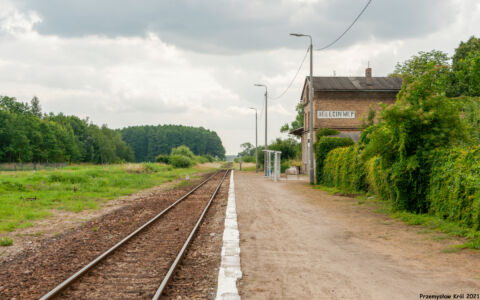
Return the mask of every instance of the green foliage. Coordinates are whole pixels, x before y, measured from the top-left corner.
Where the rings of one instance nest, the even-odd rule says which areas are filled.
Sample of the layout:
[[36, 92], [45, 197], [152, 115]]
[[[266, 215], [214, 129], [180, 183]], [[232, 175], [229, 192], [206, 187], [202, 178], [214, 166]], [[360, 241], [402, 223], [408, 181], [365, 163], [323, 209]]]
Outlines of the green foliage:
[[142, 166], [146, 173], [153, 173], [160, 172], [165, 170], [164, 166], [155, 163], [151, 163], [147, 162], [149, 163], [143, 163]]
[[160, 154], [155, 157], [155, 162], [163, 163], [168, 164], [169, 162], [169, 157], [171, 157], [167, 154]]
[[438, 151], [432, 170], [429, 192], [426, 197], [430, 204], [430, 212], [442, 218], [459, 223], [462, 225], [478, 230], [480, 229], [480, 149], [479, 145], [467, 148], [456, 148], [449, 150]]
[[471, 144], [480, 144], [480, 98], [468, 97], [462, 96], [455, 99], [455, 102], [458, 106], [460, 111], [461, 119], [465, 127], [468, 134], [468, 141], [465, 141]]
[[285, 160], [295, 159], [299, 157], [301, 157], [301, 144], [294, 139], [292, 138], [283, 139], [277, 138], [275, 141], [268, 146], [268, 149], [271, 150], [281, 151], [281, 157], [282, 161]]
[[1, 238], [0, 239], [0, 246], [3, 247], [9, 246], [13, 245], [13, 239], [11, 239], [7, 237], [3, 237]]
[[207, 162], [214, 162], [215, 160], [215, 158], [211, 155], [208, 154], [201, 156], [206, 159]]
[[362, 118], [362, 123], [360, 127], [363, 129], [370, 127], [368, 126], [373, 126], [375, 122], [375, 119], [377, 112], [374, 106], [370, 104], [368, 114], [366, 118]]
[[171, 155], [178, 155], [187, 157], [192, 160], [195, 159], [195, 155], [194, 154], [190, 149], [190, 148], [184, 145], [181, 145], [171, 150]]
[[396, 208], [410, 211], [421, 212], [427, 211], [428, 206], [425, 200], [432, 161], [436, 158], [431, 151], [439, 147], [445, 147], [463, 142], [467, 137], [466, 128], [460, 117], [458, 106], [455, 102], [444, 95], [445, 68], [441, 67], [435, 67], [425, 73], [418, 79], [403, 87], [396, 104], [382, 110], [380, 123], [366, 130], [366, 136], [362, 137], [362, 161], [368, 161], [371, 157], [378, 156], [382, 158], [382, 165], [388, 175], [390, 199]]
[[414, 224], [427, 224], [445, 220], [444, 225], [437, 225], [447, 232], [454, 232], [450, 224], [456, 223], [455, 228], [462, 228], [460, 235], [472, 238], [465, 247], [478, 247], [480, 239], [480, 206], [480, 128], [480, 99], [471, 96], [480, 95], [480, 41], [472, 37], [467, 43], [462, 43], [455, 53], [452, 67], [448, 66], [446, 54], [436, 51], [421, 54], [396, 67], [396, 73], [404, 78], [402, 88], [394, 105], [382, 107], [378, 124], [371, 123], [362, 133], [358, 146], [333, 150], [328, 154], [323, 167], [323, 183], [343, 190], [350, 191], [362, 186], [362, 175], [370, 192], [379, 195], [389, 207], [409, 223]]
[[281, 168], [280, 172], [282, 173], [286, 172], [284, 171], [290, 167], [290, 161], [286, 160], [282, 161], [281, 160], [280, 170]]
[[392, 195], [390, 194], [389, 181], [388, 182], [389, 174], [389, 169], [384, 166], [382, 158], [379, 156], [374, 156], [364, 163], [365, 177], [365, 181], [368, 187], [368, 190], [380, 196], [381, 199], [391, 199]]
[[186, 168], [191, 167], [194, 163], [192, 159], [190, 157], [178, 154], [171, 154], [169, 160], [169, 164], [176, 168]]
[[464, 58], [459, 59], [455, 66], [454, 73], [453, 78], [454, 76], [451, 92], [452, 96], [458, 96], [462, 95], [467, 96], [480, 96], [480, 48], [475, 52], [471, 52]]
[[315, 134], [317, 142], [318, 141], [323, 137], [326, 136], [328, 136], [338, 135], [340, 132], [337, 130], [326, 128], [320, 128], [322, 129], [318, 129]]
[[41, 109], [38, 98], [34, 97], [30, 104], [18, 102], [15, 98], [5, 97], [0, 97], [0, 155], [0, 162], [80, 162], [109, 163], [133, 160], [133, 150], [127, 146], [118, 133], [104, 126], [100, 128], [74, 116], [66, 116], [62, 114], [55, 115], [51, 114], [42, 116]]
[[420, 51], [418, 55], [414, 56], [402, 63], [397, 63], [393, 74], [390, 75], [394, 77], [402, 77], [409, 82], [414, 80], [420, 77], [427, 71], [436, 66], [444, 66], [448, 65], [449, 58], [447, 54], [441, 51], [433, 50], [428, 52]]
[[199, 164], [207, 163], [208, 161], [205, 157], [201, 156], [194, 156], [193, 162], [194, 161], [196, 163], [201, 163]]
[[297, 114], [295, 120], [290, 123], [291, 124], [286, 123], [281, 127], [280, 132], [285, 133], [287, 133], [291, 131], [296, 129], [301, 128], [304, 126], [304, 108], [303, 103], [298, 103], [296, 107]]
[[347, 147], [341, 147], [329, 151], [324, 161], [323, 166], [322, 183], [331, 187], [336, 187], [344, 191], [351, 192], [356, 192], [365, 190], [365, 174], [362, 163], [360, 161], [358, 153], [359, 151], [358, 145], [354, 145]]
[[254, 163], [255, 161], [255, 157], [254, 155], [252, 156], [241, 156], [242, 160], [242, 162]]
[[323, 177], [323, 171], [324, 161], [330, 151], [336, 148], [350, 146], [354, 144], [353, 140], [349, 138], [345, 138], [329, 137], [324, 136], [319, 139], [315, 145], [316, 174], [317, 182], [323, 182], [322, 175]]
[[456, 71], [462, 67], [459, 67], [460, 64], [461, 66], [461, 62], [473, 53], [477, 53], [480, 52], [480, 39], [477, 38], [473, 36], [466, 42], [462, 41], [457, 49], [455, 49], [455, 52], [452, 58], [452, 68], [455, 72]]
[[238, 153], [238, 155], [243, 157], [246, 156], [254, 156], [255, 154], [255, 147], [251, 143], [247, 142], [244, 143], [239, 146], [242, 148], [242, 151]]
[[139, 162], [146, 161], [154, 161], [156, 156], [160, 154], [170, 154], [173, 148], [183, 145], [187, 146], [196, 155], [209, 155], [223, 159], [225, 158], [225, 150], [219, 137], [216, 132], [208, 130], [202, 127], [197, 128], [193, 127], [178, 125], [165, 125], [151, 126], [147, 125], [145, 126], [134, 126], [121, 129], [120, 132], [124, 141], [134, 150], [135, 156], [135, 161]]

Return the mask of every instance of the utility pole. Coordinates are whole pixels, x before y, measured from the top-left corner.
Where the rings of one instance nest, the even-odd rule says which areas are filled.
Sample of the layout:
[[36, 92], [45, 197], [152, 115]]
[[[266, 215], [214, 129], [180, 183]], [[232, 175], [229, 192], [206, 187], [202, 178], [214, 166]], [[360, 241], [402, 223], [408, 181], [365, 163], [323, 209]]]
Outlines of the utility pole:
[[313, 44], [312, 37], [309, 35], [294, 33], [289, 34], [298, 37], [309, 37], [310, 41], [310, 45], [309, 49], [310, 53], [310, 65], [309, 88], [309, 107], [310, 111], [309, 116], [309, 139], [308, 137], [309, 143], [308, 147], [309, 169], [309, 174], [310, 184], [315, 184], [314, 163], [313, 137], [314, 127], [314, 107], [313, 103], [314, 99], [313, 84]]
[[[266, 85], [262, 84], [253, 84], [256, 86], [263, 86], [265, 89], [265, 150], [269, 149], [268, 148], [267, 127], [267, 122], [268, 98], [268, 89]], [[264, 167], [265, 176], [267, 176], [267, 168]]]
[[255, 110], [255, 162], [256, 166], [255, 171], [256, 169], [256, 173], [258, 173], [258, 139], [257, 122], [257, 109], [252, 107], [250, 107], [250, 109]]

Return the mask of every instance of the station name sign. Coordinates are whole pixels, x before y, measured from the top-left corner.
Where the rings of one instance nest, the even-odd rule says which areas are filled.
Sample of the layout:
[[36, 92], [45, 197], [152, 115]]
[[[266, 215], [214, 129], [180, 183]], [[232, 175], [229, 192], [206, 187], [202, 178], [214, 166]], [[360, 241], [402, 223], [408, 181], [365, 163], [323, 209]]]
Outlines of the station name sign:
[[355, 111], [317, 111], [317, 118], [320, 119], [344, 119], [355, 118]]

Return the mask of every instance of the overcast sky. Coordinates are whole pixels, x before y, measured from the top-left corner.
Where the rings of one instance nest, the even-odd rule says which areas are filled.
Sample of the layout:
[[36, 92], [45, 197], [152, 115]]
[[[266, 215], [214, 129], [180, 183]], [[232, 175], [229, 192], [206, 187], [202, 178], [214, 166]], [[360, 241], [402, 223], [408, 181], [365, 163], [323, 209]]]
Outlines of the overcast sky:
[[[315, 49], [333, 40], [349, 25], [368, 0], [95, 0], [0, 0], [0, 95], [12, 96], [27, 102], [35, 95], [39, 97], [44, 111], [61, 112], [89, 118], [96, 124], [106, 124], [112, 128], [148, 124], [180, 124], [203, 127], [216, 131], [222, 140], [228, 154], [238, 153], [241, 143], [248, 141], [254, 143], [254, 116], [252, 106], [263, 112], [263, 90], [252, 85], [259, 82], [268, 85], [270, 95], [274, 97], [282, 93], [296, 72], [308, 45], [308, 39], [288, 36], [291, 31], [313, 35]], [[403, 61], [419, 51], [440, 50], [452, 54], [460, 41], [480, 33], [480, 0], [374, 0], [356, 25], [340, 42], [330, 49], [314, 52], [314, 76], [331, 76], [334, 70], [338, 76], [363, 76], [368, 61], [373, 69], [373, 76], [384, 76], [391, 72], [398, 61]], [[270, 101], [268, 108], [268, 141], [280, 136], [279, 127], [293, 120], [308, 67], [306, 62], [292, 88], [282, 98]], [[264, 142], [264, 114], [259, 119], [259, 144]]]

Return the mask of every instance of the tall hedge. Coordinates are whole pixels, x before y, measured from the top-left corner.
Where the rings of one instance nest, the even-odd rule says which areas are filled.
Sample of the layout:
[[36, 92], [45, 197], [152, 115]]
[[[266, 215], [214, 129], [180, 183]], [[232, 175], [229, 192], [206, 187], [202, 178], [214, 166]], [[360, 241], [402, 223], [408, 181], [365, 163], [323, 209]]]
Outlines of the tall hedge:
[[427, 199], [430, 205], [430, 213], [434, 214], [438, 216], [478, 230], [480, 229], [480, 146], [465, 148], [457, 148], [449, 150], [438, 151], [437, 159], [433, 165], [431, 174], [429, 191], [427, 195]]
[[380, 196], [381, 199], [387, 200], [392, 198], [391, 193], [389, 182], [389, 177], [390, 173], [388, 168], [386, 168], [384, 163], [382, 157], [378, 156], [374, 156], [365, 162], [364, 168], [365, 174], [365, 181], [367, 186], [367, 190], [376, 194]]
[[365, 174], [362, 163], [360, 162], [358, 152], [358, 145], [353, 145], [348, 147], [341, 147], [330, 151], [327, 155], [324, 161], [323, 170], [322, 183], [329, 186], [334, 186], [349, 192], [355, 192], [365, 190]]
[[327, 156], [328, 152], [336, 148], [341, 147], [350, 146], [354, 144], [353, 140], [349, 138], [345, 138], [331, 137], [324, 136], [319, 139], [315, 145], [316, 172], [317, 182], [322, 182], [322, 178], [323, 172], [324, 161]]

